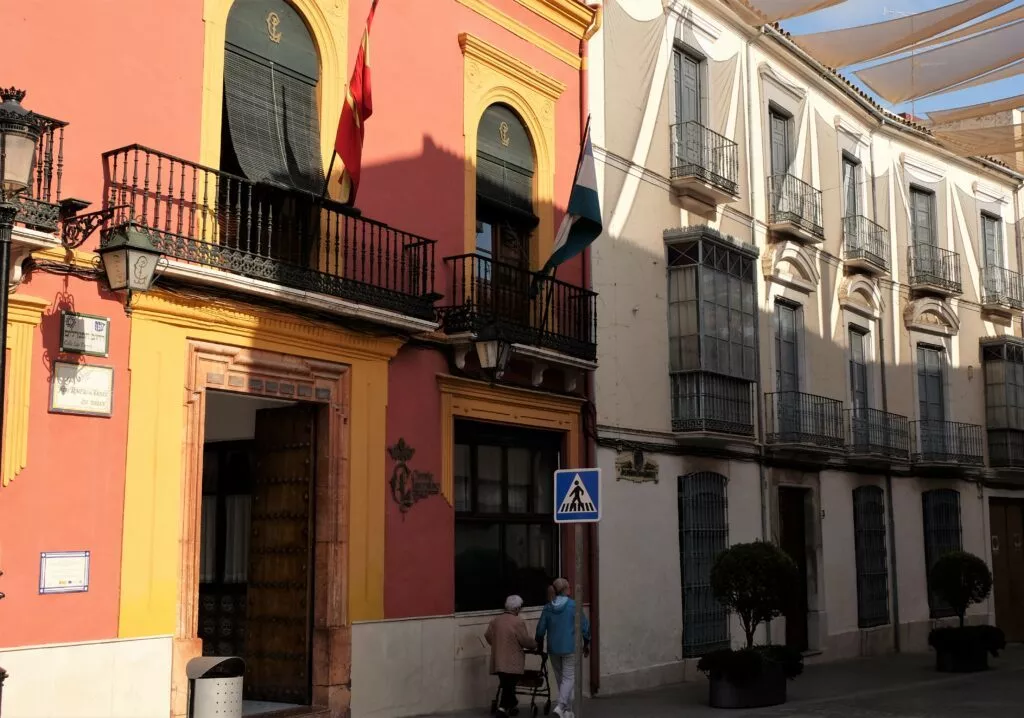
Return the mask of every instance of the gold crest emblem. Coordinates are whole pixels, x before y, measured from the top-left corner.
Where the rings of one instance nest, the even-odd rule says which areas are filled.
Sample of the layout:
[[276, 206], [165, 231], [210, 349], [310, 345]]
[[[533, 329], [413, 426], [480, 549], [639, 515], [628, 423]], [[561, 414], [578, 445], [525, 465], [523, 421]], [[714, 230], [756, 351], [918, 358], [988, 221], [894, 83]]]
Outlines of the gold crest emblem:
[[279, 31], [280, 19], [279, 15], [276, 12], [270, 11], [266, 18], [266, 23], [269, 39], [273, 42], [279, 44], [283, 34]]
[[503, 147], [508, 147], [510, 144], [510, 128], [508, 122], [502, 121], [499, 126], [499, 138]]

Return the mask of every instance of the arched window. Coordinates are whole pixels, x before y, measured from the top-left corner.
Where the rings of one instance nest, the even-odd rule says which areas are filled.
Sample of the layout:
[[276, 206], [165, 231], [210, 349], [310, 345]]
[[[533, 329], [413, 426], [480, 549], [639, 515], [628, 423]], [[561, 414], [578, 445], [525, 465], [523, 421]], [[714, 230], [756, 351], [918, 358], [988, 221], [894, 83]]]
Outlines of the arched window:
[[727, 610], [714, 598], [710, 584], [711, 569], [716, 557], [728, 547], [727, 478], [717, 473], [700, 472], [679, 477], [678, 495], [680, 558], [684, 614], [683, 639], [684, 657], [695, 657], [731, 645]]
[[932, 618], [948, 617], [954, 615], [952, 608], [933, 591], [930, 584], [930, 572], [935, 562], [945, 554], [962, 549], [962, 532], [960, 510], [960, 495], [958, 491], [949, 489], [928, 490], [922, 494], [925, 553], [930, 613]]
[[323, 188], [324, 175], [321, 155], [317, 89], [320, 73], [319, 57], [307, 26], [298, 12], [283, 0], [235, 0], [228, 17], [226, 31], [221, 158], [221, 169], [257, 182], [308, 190], [319, 194]]
[[477, 230], [477, 255], [527, 270], [530, 265], [530, 236], [538, 221], [533, 205], [533, 180], [535, 168], [532, 143], [525, 127], [517, 115], [507, 106], [495, 103], [485, 111], [480, 121], [478, 131], [476, 208]]
[[853, 491], [856, 575], [857, 579], [858, 617], [859, 628], [868, 628], [889, 624], [888, 586], [884, 495], [882, 489], [876, 486], [862, 486]]

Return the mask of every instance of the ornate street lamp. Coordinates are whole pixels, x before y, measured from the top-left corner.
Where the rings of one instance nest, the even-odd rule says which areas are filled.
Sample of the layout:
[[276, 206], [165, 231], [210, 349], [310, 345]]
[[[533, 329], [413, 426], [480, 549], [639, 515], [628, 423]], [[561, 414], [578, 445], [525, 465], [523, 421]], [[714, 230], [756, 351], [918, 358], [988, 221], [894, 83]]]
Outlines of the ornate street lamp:
[[110, 235], [98, 251], [110, 288], [115, 291], [123, 291], [127, 292], [125, 308], [130, 313], [132, 293], [148, 291], [154, 282], [158, 265], [162, 254], [153, 244], [148, 233], [133, 222], [129, 222], [112, 230]]
[[[14, 202], [15, 197], [29, 188], [34, 167], [36, 148], [42, 129], [41, 124], [35, 115], [23, 108], [20, 103], [26, 92], [13, 88], [0, 89], [0, 458], [3, 454], [3, 445], [6, 368], [7, 318], [10, 271], [11, 246], [14, 221], [19, 207]], [[2, 686], [7, 673], [0, 667], [0, 700], [2, 700]]]
[[475, 345], [478, 358], [481, 368], [493, 375], [495, 380], [500, 380], [507, 369], [512, 353], [512, 344], [499, 337], [487, 340], [477, 341]]

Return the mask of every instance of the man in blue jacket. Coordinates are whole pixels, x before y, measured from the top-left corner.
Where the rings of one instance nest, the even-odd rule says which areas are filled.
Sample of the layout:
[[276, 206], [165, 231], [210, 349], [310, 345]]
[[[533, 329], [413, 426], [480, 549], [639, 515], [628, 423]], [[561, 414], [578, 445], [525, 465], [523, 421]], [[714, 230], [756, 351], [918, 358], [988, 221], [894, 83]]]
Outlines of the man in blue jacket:
[[[547, 650], [558, 686], [558, 696], [553, 711], [557, 716], [564, 716], [572, 712], [575, 678], [575, 601], [569, 597], [569, 582], [564, 578], [557, 578], [553, 584], [555, 598], [544, 607], [536, 632], [537, 645], [542, 645], [546, 635], [548, 639]], [[589, 622], [585, 614], [581, 614], [581, 623], [583, 642], [583, 656], [588, 657], [591, 636]]]

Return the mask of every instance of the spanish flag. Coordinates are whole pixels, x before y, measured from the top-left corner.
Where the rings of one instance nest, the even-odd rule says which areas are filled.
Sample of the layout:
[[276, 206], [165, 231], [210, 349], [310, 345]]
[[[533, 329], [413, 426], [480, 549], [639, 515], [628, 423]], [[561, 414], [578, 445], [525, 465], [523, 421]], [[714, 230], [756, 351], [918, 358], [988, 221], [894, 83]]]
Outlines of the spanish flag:
[[344, 171], [341, 178], [345, 200], [349, 205], [354, 204], [360, 179], [361, 165], [361, 154], [363, 145], [365, 122], [372, 114], [372, 103], [369, 40], [370, 30], [378, 0], [373, 0], [350, 82], [336, 135], [335, 151], [340, 157], [344, 165]]

